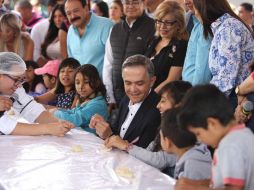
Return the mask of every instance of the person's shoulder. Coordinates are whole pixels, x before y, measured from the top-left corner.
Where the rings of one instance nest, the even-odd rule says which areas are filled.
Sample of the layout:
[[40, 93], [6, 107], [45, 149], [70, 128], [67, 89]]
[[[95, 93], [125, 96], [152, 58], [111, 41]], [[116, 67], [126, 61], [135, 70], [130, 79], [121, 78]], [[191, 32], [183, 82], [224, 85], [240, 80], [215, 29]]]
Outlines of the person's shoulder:
[[103, 17], [99, 16], [93, 14], [92, 16], [95, 18], [93, 19], [97, 21], [96, 22], [101, 24], [101, 26], [110, 26], [110, 27], [114, 25], [114, 23], [108, 18]]
[[180, 40], [176, 39], [175, 39], [173, 43], [176, 45], [181, 47], [182, 46], [187, 46], [188, 42], [188, 39], [178, 39]]
[[27, 32], [22, 32], [21, 35], [21, 39], [25, 46], [29, 45], [34, 44], [34, 42], [31, 37]]
[[91, 103], [100, 104], [105, 104], [106, 103], [106, 99], [101, 95], [98, 96], [94, 98], [90, 101]]
[[212, 160], [211, 154], [208, 148], [207, 149], [207, 145], [203, 144], [200, 144], [196, 145], [187, 151], [187, 155], [188, 155], [187, 157], [193, 160], [199, 160], [205, 162], [203, 161], [207, 162], [211, 162]]
[[71, 24], [69, 28], [68, 33], [74, 31], [74, 29], [75, 29], [73, 25]]
[[153, 90], [151, 90], [151, 91], [147, 97], [146, 99], [148, 99], [152, 101], [153, 102], [158, 102], [160, 100], [160, 96]]
[[49, 26], [50, 23], [48, 19], [42, 19], [41, 21], [37, 23], [33, 26], [32, 31], [40, 28]]
[[221, 17], [220, 18], [221, 24], [218, 31], [223, 32], [227, 31], [227, 32], [231, 33], [237, 31], [238, 31], [237, 33], [239, 34], [245, 30], [249, 30], [248, 29], [243, 22], [236, 18], [228, 14], [226, 14]]
[[140, 24], [143, 26], [150, 27], [150, 28], [155, 30], [155, 23], [154, 19], [151, 18], [145, 14], [140, 17], [141, 21]]
[[157, 110], [157, 105], [160, 100], [160, 98], [158, 94], [153, 90], [151, 90], [151, 92], [149, 94], [144, 100], [142, 104], [143, 105], [148, 108], [150, 109], [146, 110], [147, 114], [149, 112], [151, 112], [155, 114], [160, 117], [160, 113], [158, 109]]
[[30, 36], [29, 33], [25, 32], [21, 32], [21, 38], [24, 40], [28, 40], [32, 38]]
[[244, 141], [248, 139], [251, 139], [254, 144], [254, 141], [253, 134], [250, 129], [242, 125], [240, 125], [235, 127], [223, 137], [220, 143], [220, 144], [223, 143], [229, 143], [235, 141], [241, 143], [239, 142]]
[[75, 31], [75, 27], [72, 25], [71, 24], [68, 30], [67, 36], [69, 36], [66, 38], [70, 38], [72, 36], [76, 34]]
[[146, 21], [149, 22], [154, 23], [155, 22], [153, 18], [149, 17], [145, 12], [141, 17], [142, 18]]

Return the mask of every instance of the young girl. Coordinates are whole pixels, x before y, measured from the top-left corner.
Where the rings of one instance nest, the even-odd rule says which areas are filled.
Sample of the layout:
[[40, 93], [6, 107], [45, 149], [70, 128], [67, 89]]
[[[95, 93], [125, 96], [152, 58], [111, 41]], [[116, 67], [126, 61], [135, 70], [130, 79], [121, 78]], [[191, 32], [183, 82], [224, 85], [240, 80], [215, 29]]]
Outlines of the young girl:
[[47, 104], [49, 102], [56, 100], [56, 107], [67, 109], [72, 107], [76, 93], [75, 88], [74, 79], [75, 71], [80, 65], [80, 64], [76, 59], [72, 58], [68, 58], [64, 60], [63, 60], [59, 67], [59, 70], [57, 76], [57, 80], [56, 87], [50, 91], [38, 97], [35, 98], [38, 102]]
[[91, 117], [95, 114], [100, 114], [106, 121], [108, 118], [108, 110], [105, 97], [106, 91], [104, 86], [99, 76], [97, 69], [93, 65], [87, 64], [80, 67], [77, 71], [75, 77], [75, 85], [78, 97], [78, 105], [71, 110], [66, 110], [60, 109], [54, 112], [54, 115], [59, 118], [65, 120], [72, 122], [75, 126], [80, 127], [87, 131], [93, 132], [95, 133], [94, 129], [89, 128], [88, 126], [90, 122]]
[[28, 94], [33, 96], [40, 95], [46, 92], [46, 89], [44, 83], [43, 85], [43, 81], [42, 76], [35, 75], [35, 74], [34, 70], [38, 68], [40, 68], [39, 67], [36, 62], [32, 61], [25, 61], [27, 69], [25, 74], [25, 78], [26, 82], [23, 85], [23, 86], [25, 90]]
[[[161, 151], [160, 144], [159, 133], [154, 141], [150, 143], [147, 149], [141, 148], [121, 139], [119, 136], [113, 136], [105, 140], [105, 144], [108, 148], [115, 147], [120, 149], [125, 150], [130, 154], [135, 157], [152, 166], [162, 170], [168, 167], [173, 167], [176, 161], [176, 157], [173, 157], [165, 152]], [[179, 105], [183, 97], [187, 91], [191, 88], [191, 84], [187, 82], [183, 81], [174, 81], [169, 83], [162, 88], [160, 92], [161, 96], [161, 99], [157, 106], [157, 107], [162, 115], [166, 110], [171, 109]]]

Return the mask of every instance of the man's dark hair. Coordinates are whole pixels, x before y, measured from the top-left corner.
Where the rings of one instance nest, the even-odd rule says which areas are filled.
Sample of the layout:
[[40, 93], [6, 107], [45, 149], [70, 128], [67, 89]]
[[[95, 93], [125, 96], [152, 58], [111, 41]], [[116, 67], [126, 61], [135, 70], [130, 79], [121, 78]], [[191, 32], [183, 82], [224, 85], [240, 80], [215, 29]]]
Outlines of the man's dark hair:
[[245, 2], [239, 5], [242, 7], [247, 11], [252, 12], [253, 10], [253, 5], [249, 3]]
[[160, 126], [163, 136], [166, 137], [171, 140], [174, 144], [176, 146], [179, 148], [183, 148], [195, 145], [197, 140], [195, 135], [187, 130], [181, 129], [177, 122], [177, 115], [179, 114], [180, 110], [179, 108], [172, 108], [164, 113], [162, 116], [161, 122], [161, 126]]
[[[85, 7], [87, 3], [86, 4], [86, 0], [77, 0], [75, 1], [80, 1], [83, 7]], [[72, 0], [66, 0], [65, 3], [69, 1], [74, 1]]]
[[234, 119], [234, 111], [231, 105], [229, 100], [218, 88], [213, 85], [201, 85], [191, 88], [187, 93], [182, 102], [181, 111], [178, 117], [178, 122], [180, 126], [186, 129], [190, 127], [202, 128], [207, 129], [207, 119], [210, 117], [217, 119], [225, 127], [230, 121]]

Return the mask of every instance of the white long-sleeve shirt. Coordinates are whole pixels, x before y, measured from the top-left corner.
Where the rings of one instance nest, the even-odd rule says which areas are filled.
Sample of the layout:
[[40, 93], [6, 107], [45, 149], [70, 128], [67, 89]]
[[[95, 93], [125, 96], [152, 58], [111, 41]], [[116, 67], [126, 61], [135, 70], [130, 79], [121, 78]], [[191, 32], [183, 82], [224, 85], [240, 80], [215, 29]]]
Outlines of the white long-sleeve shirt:
[[17, 119], [19, 116], [25, 119], [30, 123], [34, 122], [45, 109], [42, 105], [36, 102], [31, 96], [27, 95], [23, 87], [22, 88], [18, 88], [13, 95], [13, 96], [15, 100], [12, 107], [17, 117], [14, 117], [10, 116], [6, 111], [4, 114], [0, 119], [0, 132], [7, 135], [12, 133], [12, 132], [15, 128], [18, 122]]

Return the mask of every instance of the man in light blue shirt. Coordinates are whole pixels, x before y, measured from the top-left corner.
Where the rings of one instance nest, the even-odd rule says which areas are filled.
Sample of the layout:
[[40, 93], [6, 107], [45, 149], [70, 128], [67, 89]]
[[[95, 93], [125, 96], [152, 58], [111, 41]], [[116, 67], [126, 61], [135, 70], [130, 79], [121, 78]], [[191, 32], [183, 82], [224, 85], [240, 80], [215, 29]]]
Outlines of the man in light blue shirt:
[[[204, 30], [202, 25], [194, 15], [191, 15], [194, 24], [188, 44], [185, 60], [182, 75], [183, 80], [190, 82], [193, 85], [204, 84], [208, 84], [210, 81], [212, 77], [210, 69], [208, 64], [209, 52], [212, 38], [210, 37], [206, 40], [203, 34]], [[188, 0], [188, 7], [194, 14], [193, 4], [192, 0]]]
[[110, 30], [113, 24], [109, 19], [97, 16], [89, 12], [88, 7], [85, 0], [67, 0], [65, 4], [65, 9], [69, 22], [72, 24], [69, 29], [67, 37], [67, 44], [68, 56], [76, 59], [82, 64], [91, 64], [95, 66], [99, 72], [100, 76], [102, 75], [103, 61], [104, 63], [105, 46]]

